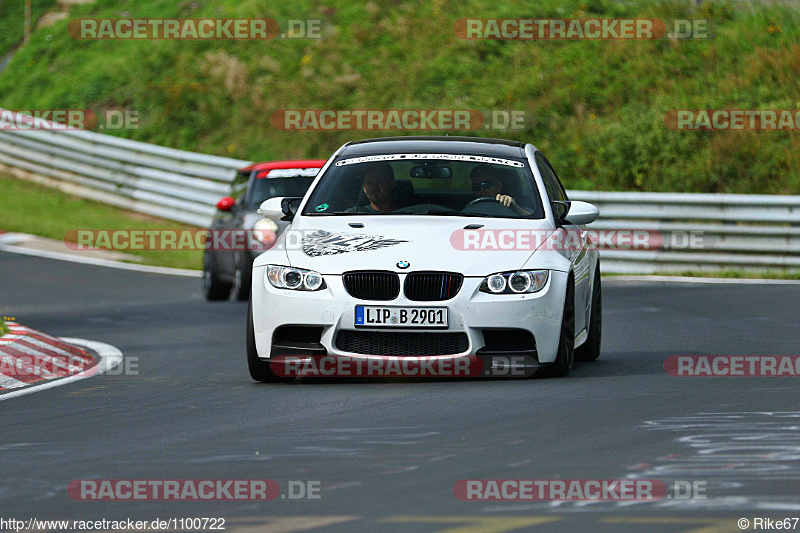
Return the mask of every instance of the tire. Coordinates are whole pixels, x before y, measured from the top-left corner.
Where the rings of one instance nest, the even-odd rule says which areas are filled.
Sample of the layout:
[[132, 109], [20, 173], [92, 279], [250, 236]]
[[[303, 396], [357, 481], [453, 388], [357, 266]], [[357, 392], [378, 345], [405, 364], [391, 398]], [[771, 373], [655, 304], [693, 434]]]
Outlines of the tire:
[[203, 258], [203, 290], [206, 300], [211, 301], [225, 301], [229, 299], [232, 285], [231, 283], [220, 280], [216, 267], [216, 262], [213, 256], [205, 252]]
[[237, 253], [235, 280], [233, 286], [233, 290], [234, 298], [239, 301], [245, 301], [249, 300], [252, 283], [252, 262], [248, 254], [244, 253]]
[[595, 282], [591, 298], [590, 325], [587, 340], [583, 345], [576, 349], [576, 356], [579, 360], [586, 361], [594, 361], [600, 356], [601, 348], [602, 324], [602, 294], [599, 262], [595, 272]]
[[558, 350], [556, 359], [550, 370], [550, 375], [556, 377], [564, 377], [568, 375], [572, 368], [574, 361], [575, 354], [574, 341], [575, 336], [574, 303], [574, 282], [572, 276], [570, 276], [567, 283], [564, 308], [561, 327]]
[[250, 299], [248, 307], [246, 342], [247, 360], [249, 372], [253, 380], [266, 383], [287, 382], [291, 382], [292, 378], [287, 378], [276, 375], [271, 369], [270, 364], [260, 359], [256, 348], [252, 309], [252, 299]]

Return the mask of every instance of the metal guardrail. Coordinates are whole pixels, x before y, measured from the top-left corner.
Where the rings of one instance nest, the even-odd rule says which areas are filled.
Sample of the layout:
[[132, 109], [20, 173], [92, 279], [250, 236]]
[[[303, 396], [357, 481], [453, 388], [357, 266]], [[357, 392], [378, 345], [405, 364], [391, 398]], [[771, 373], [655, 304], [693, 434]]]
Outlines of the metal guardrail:
[[[591, 202], [600, 208], [601, 218], [590, 227], [595, 230], [642, 230], [658, 234], [667, 245], [655, 250], [601, 250], [602, 265], [605, 272], [634, 273], [723, 269], [800, 271], [800, 196], [746, 195], [569, 191], [570, 199]], [[0, 168], [69, 193], [131, 210], [202, 227], [208, 227], [218, 199], [228, 194], [235, 171], [251, 162], [173, 149], [84, 130], [0, 130]]]
[[593, 203], [600, 209], [601, 218], [590, 227], [594, 230], [631, 230], [646, 231], [660, 238], [666, 244], [654, 250], [601, 250], [602, 267], [605, 272], [634, 273], [732, 270], [763, 271], [800, 271], [800, 196], [667, 193], [651, 193], [568, 191], [569, 198]]
[[174, 149], [83, 130], [44, 130], [0, 129], [0, 166], [13, 173], [49, 186], [57, 187], [73, 195], [96, 200], [123, 208], [189, 224], [207, 227], [215, 210], [216, 201], [229, 193], [236, 169], [246, 166], [250, 162]]

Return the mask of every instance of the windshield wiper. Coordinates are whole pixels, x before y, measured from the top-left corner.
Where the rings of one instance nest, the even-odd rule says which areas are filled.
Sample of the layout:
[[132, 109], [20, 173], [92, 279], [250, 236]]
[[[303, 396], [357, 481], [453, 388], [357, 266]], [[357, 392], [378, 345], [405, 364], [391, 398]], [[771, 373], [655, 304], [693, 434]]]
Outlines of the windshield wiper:
[[472, 217], [489, 218], [493, 218], [493, 216], [491, 215], [472, 213], [464, 213], [456, 211], [432, 210], [423, 211], [410, 213], [404, 213], [402, 214], [424, 215], [451, 216]]
[[398, 216], [407, 215], [423, 215], [446, 216], [474, 217], [481, 218], [494, 218], [494, 215], [471, 213], [464, 213], [457, 211], [433, 210], [427, 210], [425, 211], [400, 213], [394, 212], [352, 212], [342, 211], [316, 212], [304, 213], [308, 216], [324, 216], [328, 215], [341, 216], [364, 216], [383, 215], [387, 216], [392, 215]]

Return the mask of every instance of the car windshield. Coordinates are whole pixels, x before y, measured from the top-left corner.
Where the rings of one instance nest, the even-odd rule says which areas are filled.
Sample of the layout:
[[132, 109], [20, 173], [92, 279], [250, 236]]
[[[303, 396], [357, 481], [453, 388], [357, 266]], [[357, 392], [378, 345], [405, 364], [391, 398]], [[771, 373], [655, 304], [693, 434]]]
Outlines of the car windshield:
[[463, 216], [514, 218], [544, 218], [543, 209], [539, 195], [526, 160], [464, 155], [432, 154], [392, 154], [338, 159], [328, 170], [312, 192], [302, 214], [315, 216], [338, 215], [406, 215]]
[[279, 178], [266, 177], [254, 179], [252, 190], [248, 199], [248, 209], [257, 209], [263, 201], [275, 197], [303, 197], [314, 180], [314, 177], [293, 177]]

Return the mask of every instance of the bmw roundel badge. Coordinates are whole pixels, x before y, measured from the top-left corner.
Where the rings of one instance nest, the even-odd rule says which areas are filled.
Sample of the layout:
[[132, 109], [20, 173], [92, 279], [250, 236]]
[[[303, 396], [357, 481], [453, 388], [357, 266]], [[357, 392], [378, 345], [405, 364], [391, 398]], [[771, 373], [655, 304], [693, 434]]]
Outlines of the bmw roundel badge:
[[397, 263], [397, 267], [401, 269], [407, 269], [410, 265], [411, 264], [407, 261], [400, 261]]

